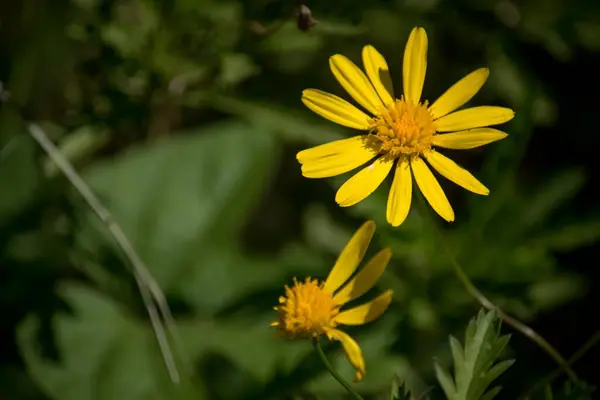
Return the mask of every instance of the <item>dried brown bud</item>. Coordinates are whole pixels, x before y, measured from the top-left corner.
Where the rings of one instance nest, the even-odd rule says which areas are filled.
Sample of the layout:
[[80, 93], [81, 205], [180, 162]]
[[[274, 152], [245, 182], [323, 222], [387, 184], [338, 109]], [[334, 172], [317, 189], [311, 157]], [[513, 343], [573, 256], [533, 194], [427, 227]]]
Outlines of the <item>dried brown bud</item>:
[[316, 25], [319, 22], [313, 18], [312, 13], [309, 7], [304, 4], [300, 4], [298, 8], [297, 13], [297, 28], [305, 32]]

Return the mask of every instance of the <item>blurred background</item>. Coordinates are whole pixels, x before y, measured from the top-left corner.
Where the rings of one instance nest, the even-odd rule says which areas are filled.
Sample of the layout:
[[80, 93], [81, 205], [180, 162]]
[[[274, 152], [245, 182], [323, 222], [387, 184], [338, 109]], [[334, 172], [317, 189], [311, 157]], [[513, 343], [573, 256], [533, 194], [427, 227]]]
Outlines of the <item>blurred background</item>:
[[[368, 398], [387, 399], [393, 378], [400, 375], [417, 395], [432, 387], [426, 398], [444, 399], [433, 374], [433, 358], [450, 367], [449, 333], [463, 339], [465, 325], [480, 307], [458, 282], [436, 233], [415, 207], [399, 230], [385, 224], [385, 206], [390, 180], [364, 202], [346, 210], [335, 206], [334, 193], [344, 179], [309, 180], [302, 177], [295, 155], [299, 150], [355, 133], [313, 115], [299, 102], [302, 89], [315, 87], [349, 98], [329, 73], [328, 56], [339, 52], [359, 63], [362, 46], [372, 43], [387, 58], [399, 92], [403, 49], [411, 28], [422, 24], [429, 34], [429, 55], [424, 97], [431, 101], [468, 72], [485, 65], [492, 70], [488, 82], [470, 104], [507, 106], [516, 110], [516, 118], [501, 128], [511, 135], [501, 142], [467, 152], [445, 151], [492, 189], [489, 197], [475, 196], [440, 179], [458, 217], [452, 225], [436, 219], [456, 257], [478, 287], [498, 305], [529, 324], [568, 358], [598, 330], [600, 209], [594, 187], [599, 187], [597, 118], [600, 56], [600, 4], [593, 0], [438, 0], [308, 1], [316, 26], [297, 21], [298, 2], [278, 0], [40, 0], [0, 3], [0, 80], [3, 86], [0, 127], [0, 399], [344, 399], [343, 389], [327, 375], [309, 343], [276, 339], [268, 324], [275, 316], [272, 307], [293, 276], [325, 277], [347, 239], [365, 219], [374, 219], [379, 226], [369, 254], [389, 245], [395, 255], [377, 289], [393, 288], [395, 299], [383, 319], [350, 331], [364, 348], [368, 377], [356, 387]], [[185, 377], [177, 389], [171, 385], [129, 264], [107, 230], [26, 130], [28, 122], [37, 122], [82, 175], [122, 227], [166, 295], [176, 320], [178, 365]], [[504, 324], [503, 332], [513, 334], [507, 355], [517, 361], [499, 381], [504, 387], [498, 399], [515, 399], [558, 367], [535, 343]], [[581, 380], [598, 385], [598, 348], [593, 347], [573, 366]], [[345, 377], [353, 376], [338, 346], [327, 346], [327, 352]], [[585, 399], [566, 392], [562, 375], [551, 383], [554, 399]]]

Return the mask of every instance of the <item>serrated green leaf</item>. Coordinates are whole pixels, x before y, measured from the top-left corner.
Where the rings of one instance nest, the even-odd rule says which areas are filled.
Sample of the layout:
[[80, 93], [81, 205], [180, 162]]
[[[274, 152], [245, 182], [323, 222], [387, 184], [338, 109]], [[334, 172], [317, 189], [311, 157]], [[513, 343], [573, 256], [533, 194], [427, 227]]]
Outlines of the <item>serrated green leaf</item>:
[[453, 380], [445, 370], [436, 363], [436, 374], [448, 400], [470, 400], [491, 399], [499, 392], [500, 388], [495, 388], [484, 394], [491, 382], [512, 365], [513, 361], [509, 360], [492, 365], [508, 343], [509, 336], [500, 336], [500, 321], [495, 311], [485, 313], [482, 309], [476, 317], [470, 321], [466, 330], [464, 351], [458, 340], [451, 336], [450, 341], [454, 362], [455, 375]]
[[403, 379], [397, 376], [392, 383], [390, 389], [390, 395], [389, 400], [410, 400], [411, 398], [410, 390], [407, 387]]
[[477, 399], [482, 397], [483, 393], [488, 386], [514, 363], [514, 360], [505, 360], [495, 365], [486, 373], [484, 378], [481, 379], [479, 384], [477, 388], [478, 390], [474, 390], [472, 396]]
[[461, 387], [466, 383], [460, 382], [458, 380], [464, 378], [464, 373], [463, 369], [465, 364], [464, 355], [464, 350], [462, 346], [458, 340], [454, 337], [450, 335], [450, 343], [454, 364], [454, 374], [457, 380], [457, 382], [457, 386]]
[[435, 363], [436, 376], [448, 400], [453, 400], [456, 392], [456, 388], [452, 379], [450, 375], [442, 366], [437, 363]]
[[496, 386], [488, 391], [488, 392], [481, 397], [480, 400], [491, 400], [501, 391], [502, 387], [500, 386]]

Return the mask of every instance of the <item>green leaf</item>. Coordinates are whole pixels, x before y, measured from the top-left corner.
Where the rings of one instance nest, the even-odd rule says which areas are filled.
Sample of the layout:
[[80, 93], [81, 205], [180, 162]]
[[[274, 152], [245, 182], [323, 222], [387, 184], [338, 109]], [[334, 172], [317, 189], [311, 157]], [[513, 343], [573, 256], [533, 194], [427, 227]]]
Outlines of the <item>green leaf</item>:
[[145, 47], [149, 45], [151, 39], [151, 35], [157, 30], [160, 22], [160, 18], [159, 14], [151, 2], [140, 0], [129, 0], [113, 8], [113, 18], [110, 23], [104, 25], [100, 31], [100, 35], [102, 39], [107, 45], [112, 47], [124, 57], [129, 57], [134, 58], [142, 56]]
[[445, 394], [447, 399], [452, 400], [454, 397], [456, 392], [456, 388], [452, 379], [450, 375], [441, 365], [436, 362], [434, 366], [435, 366], [436, 376]]
[[450, 376], [439, 364], [435, 365], [437, 378], [448, 400], [478, 400], [483, 399], [490, 400], [500, 391], [499, 387], [493, 388], [485, 393], [492, 381], [509, 368], [515, 360], [503, 361], [494, 365], [494, 363], [508, 343], [509, 336], [500, 336], [500, 323], [496, 312], [491, 311], [486, 314], [482, 309], [477, 317], [471, 320], [467, 326], [464, 351], [458, 340], [450, 336], [450, 341], [455, 367], [454, 381]]
[[[102, 400], [117, 399], [146, 400], [161, 399], [201, 400], [206, 397], [204, 387], [212, 383], [209, 379], [194, 373], [194, 368], [209, 355], [218, 354], [249, 375], [256, 383], [265, 384], [277, 373], [293, 370], [296, 361], [314, 350], [307, 341], [292, 342], [278, 338], [269, 323], [276, 315], [272, 311], [246, 318], [224, 319], [189, 319], [176, 321], [181, 347], [174, 350], [185, 360], [178, 366], [184, 381], [179, 386], [173, 385], [170, 381], [149, 322], [139, 320], [115, 301], [94, 290], [80, 284], [66, 283], [58, 286], [57, 291], [73, 311], [72, 315], [60, 314], [54, 317], [51, 324], [59, 357], [57, 361], [45, 358], [38, 346], [38, 333], [41, 323], [36, 316], [29, 316], [18, 328], [18, 342], [21, 354], [32, 377], [45, 394], [56, 400]], [[238, 396], [247, 388], [241, 387], [236, 389]]]
[[[94, 153], [103, 146], [110, 140], [111, 136], [110, 132], [101, 128], [92, 126], [84, 126], [72, 132], [67, 136], [57, 145], [60, 152], [64, 156], [73, 164], [85, 159]], [[43, 161], [43, 168], [46, 176], [53, 177], [59, 174], [59, 170], [55, 163], [48, 157], [45, 157]]]
[[500, 386], [496, 386], [483, 395], [480, 399], [481, 400], [491, 400], [501, 391], [501, 387]]
[[580, 247], [592, 244], [600, 239], [600, 218], [592, 216], [588, 216], [581, 220], [569, 223], [563, 223], [560, 227], [553, 229], [549, 229], [542, 233], [531, 239], [531, 245], [562, 252], [566, 252], [571, 251]]
[[534, 195], [529, 198], [527, 202], [523, 204], [522, 211], [523, 215], [520, 219], [520, 223], [523, 229], [527, 229], [546, 220], [552, 211], [558, 208], [576, 194], [581, 188], [585, 182], [585, 174], [579, 169], [570, 169], [561, 172], [551, 178], [543, 185], [535, 191]]
[[216, 95], [207, 96], [200, 94], [199, 99], [191, 99], [191, 103], [202, 102], [207, 102], [221, 111], [238, 116], [250, 122], [258, 129], [266, 129], [275, 133], [288, 140], [303, 141], [312, 145], [319, 145], [327, 142], [344, 138], [347, 134], [344, 130], [337, 127], [333, 124], [325, 122], [312, 122], [298, 112], [276, 105], [244, 100], [228, 96]]
[[550, 310], [573, 299], [584, 296], [587, 292], [588, 286], [588, 282], [582, 277], [576, 275], [558, 274], [554, 277], [549, 279], [540, 280], [529, 287], [529, 297], [534, 305], [541, 310]]
[[0, 224], [22, 210], [36, 199], [36, 190], [40, 182], [40, 174], [35, 155], [37, 144], [23, 132], [21, 123], [16, 115], [4, 109], [0, 114]]
[[153, 335], [149, 326], [138, 322], [111, 300], [94, 291], [79, 284], [62, 284], [56, 290], [72, 309], [72, 315], [58, 314], [51, 321], [59, 357], [57, 361], [45, 358], [36, 342], [41, 324], [37, 317], [29, 316], [19, 327], [17, 332], [20, 351], [31, 375], [45, 393], [53, 399], [62, 400], [108, 400], [117, 399], [146, 400], [171, 398], [186, 399], [200, 399], [204, 397], [201, 387], [187, 382], [178, 388], [170, 383]]
[[412, 398], [410, 391], [405, 383], [403, 379], [402, 380], [398, 375], [394, 380], [391, 385], [390, 391], [390, 395], [389, 400], [411, 400]]
[[550, 386], [546, 386], [545, 390], [545, 394], [546, 400], [589, 400], [593, 399], [591, 395], [595, 392], [595, 387], [585, 382], [580, 382], [574, 385], [571, 381], [567, 381], [558, 389], [554, 391], [552, 389]]
[[[249, 291], [282, 276], [286, 272], [269, 262], [247, 260], [238, 248], [238, 236], [241, 229], [275, 167], [278, 149], [274, 137], [245, 123], [227, 122], [180, 134], [170, 139], [136, 147], [116, 158], [93, 166], [84, 176], [117, 220], [152, 273], [165, 292], [181, 294], [187, 302], [206, 312], [212, 313], [241, 293], [241, 289]], [[80, 245], [100, 256], [109, 248], [116, 249], [102, 224], [83, 206], [83, 227], [77, 236]]]
[[241, 53], [226, 53], [221, 55], [221, 69], [219, 78], [219, 82], [225, 87], [234, 86], [259, 73], [259, 68], [248, 55]]

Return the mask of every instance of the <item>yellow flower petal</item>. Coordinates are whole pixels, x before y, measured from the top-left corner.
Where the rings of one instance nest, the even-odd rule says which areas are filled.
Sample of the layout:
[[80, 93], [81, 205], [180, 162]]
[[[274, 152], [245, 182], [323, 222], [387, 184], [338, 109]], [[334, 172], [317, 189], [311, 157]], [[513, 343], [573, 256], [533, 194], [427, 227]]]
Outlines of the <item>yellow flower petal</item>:
[[354, 272], [364, 256], [375, 231], [376, 227], [374, 221], [367, 221], [361, 226], [349, 241], [339, 256], [333, 268], [324, 283], [323, 290], [329, 293], [333, 293], [346, 282]]
[[391, 290], [387, 290], [379, 296], [373, 300], [360, 306], [342, 312], [335, 317], [335, 322], [340, 324], [349, 325], [361, 325], [372, 321], [381, 316], [390, 304], [393, 292]]
[[438, 132], [443, 132], [463, 130], [501, 124], [510, 120], [514, 117], [514, 111], [508, 108], [493, 106], [479, 106], [458, 111], [447, 115], [435, 121], [435, 127]]
[[336, 340], [341, 342], [343, 349], [350, 364], [357, 370], [354, 379], [357, 382], [363, 379], [366, 373], [366, 369], [364, 360], [361, 349], [357, 342], [344, 332], [336, 329], [330, 329], [326, 332], [329, 340]]
[[403, 84], [405, 101], [411, 104], [418, 104], [420, 100], [425, 78], [427, 62], [427, 50], [428, 44], [427, 35], [424, 29], [420, 27], [417, 27], [412, 30], [405, 48], [403, 64]]
[[363, 130], [369, 129], [369, 123], [370, 117], [366, 114], [348, 102], [337, 96], [315, 89], [307, 89], [303, 91], [301, 100], [312, 111], [331, 121], [347, 127]]
[[419, 188], [431, 206], [441, 217], [450, 222], [454, 221], [455, 216], [453, 210], [437, 180], [433, 174], [422, 159], [416, 156], [411, 162], [411, 167], [416, 181]]
[[479, 147], [495, 141], [501, 140], [509, 135], [507, 133], [491, 128], [479, 128], [470, 130], [438, 135], [434, 135], [432, 139], [432, 144], [436, 146], [452, 149], [469, 149]]
[[337, 54], [330, 58], [330, 68], [336, 78], [348, 93], [360, 104], [372, 114], [377, 115], [383, 106], [383, 104], [365, 74], [351, 61], [343, 55]]
[[362, 270], [340, 291], [335, 295], [333, 299], [336, 304], [342, 305], [359, 297], [372, 288], [381, 276], [385, 268], [389, 262], [392, 254], [390, 249], [387, 248], [382, 250], [372, 258]]
[[354, 205], [361, 201], [375, 191], [388, 174], [393, 165], [393, 161], [386, 157], [380, 157], [367, 167], [364, 168], [343, 184], [336, 193], [335, 201], [342, 207], [346, 207]]
[[387, 221], [393, 226], [397, 227], [405, 220], [409, 212], [412, 195], [412, 178], [409, 163], [407, 159], [401, 159], [397, 164], [394, 178], [388, 199], [386, 215]]
[[423, 154], [432, 167], [445, 177], [450, 180], [468, 190], [477, 194], [484, 195], [488, 195], [490, 190], [481, 183], [469, 172], [450, 159], [439, 153], [434, 151], [430, 151]]
[[394, 93], [388, 65], [384, 57], [371, 45], [366, 45], [362, 51], [362, 56], [364, 68], [371, 82], [382, 101], [386, 106], [391, 104], [394, 102], [393, 93]]
[[370, 160], [378, 154], [365, 144], [366, 136], [356, 136], [354, 137], [335, 141], [301, 151], [297, 154], [297, 158], [302, 165], [302, 175], [308, 178], [322, 178], [336, 176], [352, 170], [362, 165]]
[[[312, 161], [317, 161], [325, 158], [343, 155], [362, 149], [370, 149], [367, 145], [368, 135], [359, 135], [348, 138], [334, 141], [300, 151], [296, 156], [299, 162], [303, 164]], [[377, 154], [374, 151], [373, 154]]]
[[489, 75], [489, 69], [485, 68], [481, 68], [472, 72], [457, 82], [451, 87], [434, 102], [429, 109], [434, 119], [439, 118], [455, 110], [463, 105], [471, 99], [480, 89], [486, 81]]

